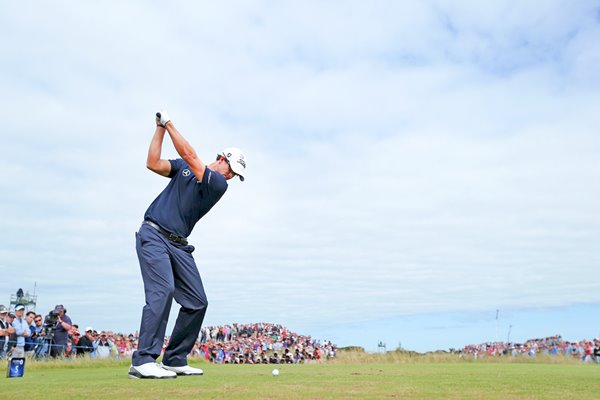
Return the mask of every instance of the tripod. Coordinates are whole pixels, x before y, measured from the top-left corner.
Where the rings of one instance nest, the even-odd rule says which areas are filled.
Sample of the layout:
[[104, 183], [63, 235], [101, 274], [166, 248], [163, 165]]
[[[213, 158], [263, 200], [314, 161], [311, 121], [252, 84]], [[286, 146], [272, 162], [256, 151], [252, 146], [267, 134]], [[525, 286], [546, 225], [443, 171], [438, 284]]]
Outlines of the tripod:
[[46, 358], [50, 357], [52, 347], [54, 338], [55, 328], [51, 328], [43, 331], [44, 335], [37, 338], [37, 343], [34, 349], [35, 358]]

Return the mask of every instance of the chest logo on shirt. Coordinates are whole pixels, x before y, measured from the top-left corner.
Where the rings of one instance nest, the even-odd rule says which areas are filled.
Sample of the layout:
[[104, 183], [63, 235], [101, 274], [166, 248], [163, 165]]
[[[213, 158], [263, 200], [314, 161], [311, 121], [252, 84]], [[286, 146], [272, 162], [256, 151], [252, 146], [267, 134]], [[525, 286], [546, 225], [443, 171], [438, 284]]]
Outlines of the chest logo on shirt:
[[190, 170], [186, 169], [185, 168], [182, 172], [182, 175], [186, 177], [190, 175]]

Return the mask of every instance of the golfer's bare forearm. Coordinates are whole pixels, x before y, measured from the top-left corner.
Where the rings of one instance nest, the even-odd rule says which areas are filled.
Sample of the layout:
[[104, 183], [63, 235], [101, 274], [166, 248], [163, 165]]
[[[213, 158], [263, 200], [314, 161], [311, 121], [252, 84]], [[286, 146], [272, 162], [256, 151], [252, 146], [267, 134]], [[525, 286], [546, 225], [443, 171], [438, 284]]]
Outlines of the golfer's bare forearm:
[[170, 169], [170, 163], [166, 160], [161, 160], [161, 155], [162, 147], [165, 131], [164, 127], [157, 126], [149, 148], [146, 167], [154, 172], [164, 176], [168, 176]]
[[157, 163], [161, 156], [162, 146], [165, 130], [163, 127], [157, 126], [150, 145], [148, 153], [147, 164], [148, 168], [153, 165]]

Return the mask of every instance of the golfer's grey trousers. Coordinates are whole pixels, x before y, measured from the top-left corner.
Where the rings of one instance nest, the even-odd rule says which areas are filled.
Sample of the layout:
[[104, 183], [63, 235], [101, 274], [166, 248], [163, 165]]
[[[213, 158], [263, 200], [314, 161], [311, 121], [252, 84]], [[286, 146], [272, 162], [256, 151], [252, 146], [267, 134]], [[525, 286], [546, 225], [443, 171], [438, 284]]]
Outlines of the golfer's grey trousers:
[[170, 366], [187, 366], [187, 357], [196, 342], [207, 308], [207, 301], [202, 282], [192, 254], [194, 247], [190, 245], [185, 246], [171, 241], [149, 225], [143, 224], [136, 234], [136, 248], [144, 285], [146, 304], [143, 308], [139, 337], [138, 348], [132, 356], [132, 365], [137, 366], [150, 362], [155, 362], [162, 350], [168, 318], [173, 298], [181, 305], [175, 326], [163, 356], [163, 364]]

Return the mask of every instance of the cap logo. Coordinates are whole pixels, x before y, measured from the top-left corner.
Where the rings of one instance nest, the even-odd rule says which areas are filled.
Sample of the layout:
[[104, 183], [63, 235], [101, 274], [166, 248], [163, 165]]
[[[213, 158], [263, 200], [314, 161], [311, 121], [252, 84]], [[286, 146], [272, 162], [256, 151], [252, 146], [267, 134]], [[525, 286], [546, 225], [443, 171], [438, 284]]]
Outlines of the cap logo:
[[243, 159], [239, 159], [237, 162], [243, 166], [245, 168], [246, 168], [246, 164], [244, 160]]

